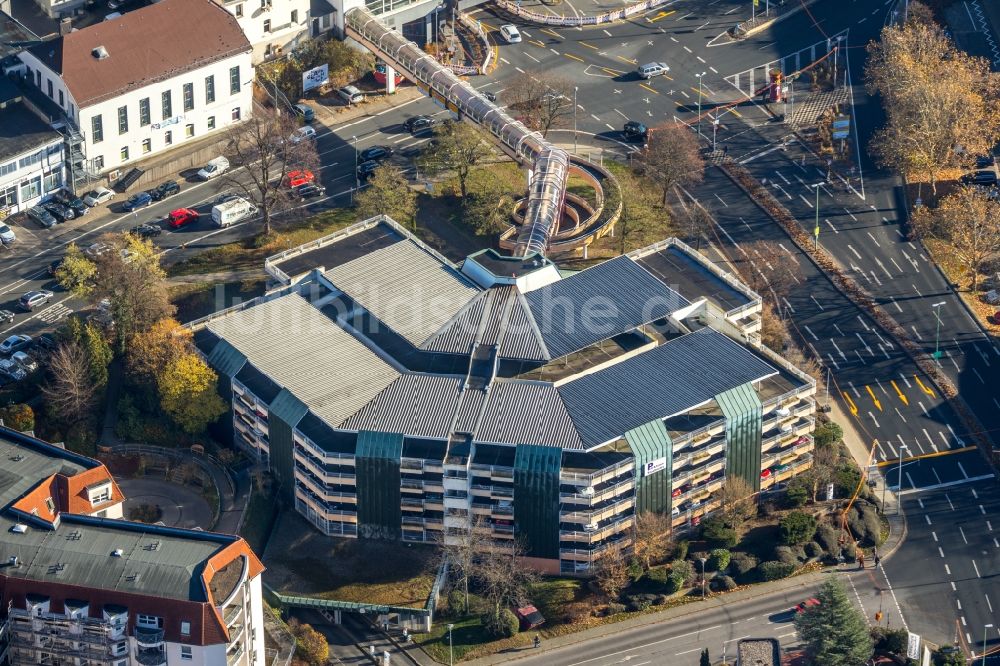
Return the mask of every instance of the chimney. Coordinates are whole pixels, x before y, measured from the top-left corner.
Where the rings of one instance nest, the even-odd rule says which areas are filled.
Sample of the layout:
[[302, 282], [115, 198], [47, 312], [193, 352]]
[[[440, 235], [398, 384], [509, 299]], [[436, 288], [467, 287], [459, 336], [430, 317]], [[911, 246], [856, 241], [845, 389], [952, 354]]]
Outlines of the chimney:
[[62, 36], [69, 34], [72, 30], [72, 17], [65, 17], [60, 20], [59, 27], [59, 34]]

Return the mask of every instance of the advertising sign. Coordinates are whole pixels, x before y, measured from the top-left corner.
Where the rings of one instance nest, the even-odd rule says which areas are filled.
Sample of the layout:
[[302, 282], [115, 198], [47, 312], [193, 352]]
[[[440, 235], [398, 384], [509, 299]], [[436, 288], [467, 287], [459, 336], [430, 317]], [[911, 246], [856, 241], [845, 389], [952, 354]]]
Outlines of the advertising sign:
[[650, 461], [646, 463], [644, 471], [644, 476], [648, 476], [666, 469], [667, 461], [666, 457], [662, 457]]
[[920, 636], [911, 632], [908, 632], [907, 657], [914, 659], [919, 659]]
[[328, 82], [328, 72], [329, 68], [328, 64], [324, 64], [307, 71], [303, 73], [303, 91], [304, 93], [327, 84]]

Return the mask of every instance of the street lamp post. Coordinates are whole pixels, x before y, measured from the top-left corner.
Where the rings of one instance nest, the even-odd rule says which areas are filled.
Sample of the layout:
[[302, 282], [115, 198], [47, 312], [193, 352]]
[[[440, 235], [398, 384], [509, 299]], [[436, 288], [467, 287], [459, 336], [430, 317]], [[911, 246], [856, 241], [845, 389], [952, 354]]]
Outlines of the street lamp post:
[[713, 120], [713, 135], [712, 150], [714, 154], [716, 149], [717, 130], [720, 122], [718, 116], [718, 112], [716, 112], [716, 116]]
[[355, 183], [355, 187], [352, 191], [351, 196], [351, 204], [353, 205], [354, 192], [358, 189], [360, 185], [358, 173], [358, 161], [357, 142], [357, 138], [355, 134], [352, 138], [354, 153], [354, 163]]
[[577, 126], [577, 99], [578, 87], [574, 86], [574, 91], [573, 103], [574, 111], [574, 153], [578, 152], [577, 151], [577, 141], [578, 137]]
[[819, 217], [820, 213], [819, 196], [821, 183], [818, 183], [813, 186], [816, 192], [815, 203], [815, 216], [814, 239], [814, 249], [818, 249], [818, 239], [820, 232]]
[[931, 305], [936, 318], [935, 350], [931, 356], [935, 359], [940, 359], [942, 355], [939, 342], [940, 338], [941, 319], [940, 316], [940, 307], [946, 304], [942, 301]]
[[700, 137], [702, 132], [700, 131], [701, 125], [702, 97], [702, 80], [706, 73], [707, 72], [703, 72], [695, 75], [698, 79], [698, 117], [697, 130]]
[[452, 631], [455, 625], [450, 623], [447, 626], [448, 631], [449, 643], [449, 660], [450, 666], [453, 666], [454, 662], [453, 653], [453, 648]]
[[904, 454], [904, 450], [909, 452], [909, 447], [902, 443], [899, 450], [898, 473], [897, 500], [897, 516], [901, 511], [901, 503], [902, 481], [902, 465]]
[[706, 577], [705, 570], [706, 562], [707, 558], [701, 557], [699, 559], [701, 563], [702, 567], [702, 571], [701, 590], [702, 598], [705, 599], [705, 587]]
[[985, 624], [984, 627], [983, 646], [982, 661], [982, 665], [985, 666], [986, 662], [986, 651], [987, 631], [989, 628], [993, 628], [994, 624]]

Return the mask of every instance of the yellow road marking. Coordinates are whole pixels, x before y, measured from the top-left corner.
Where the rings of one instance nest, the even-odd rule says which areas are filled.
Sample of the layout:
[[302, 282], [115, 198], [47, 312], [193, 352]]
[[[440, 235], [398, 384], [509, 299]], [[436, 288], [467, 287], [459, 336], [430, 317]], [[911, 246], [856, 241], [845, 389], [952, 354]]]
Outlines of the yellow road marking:
[[647, 20], [650, 22], [655, 22], [676, 13], [676, 9], [668, 12], [661, 12], [655, 17]]
[[897, 394], [899, 398], [904, 404], [908, 406], [908, 399], [904, 393], [900, 389], [894, 380], [891, 380], [891, 383]]
[[564, 55], [569, 58], [576, 60], [580, 62], [585, 62], [585, 60], [584, 59], [572, 54], [565, 53], [562, 55]]
[[842, 394], [847, 403], [852, 414], [856, 417], [858, 416], [858, 408], [845, 390]]
[[660, 94], [656, 90], [652, 88], [645, 84], [639, 84], [641, 87], [655, 94]]
[[624, 74], [624, 72], [610, 68], [602, 66], [601, 69], [606, 72], [611, 74], [620, 75]]
[[634, 65], [637, 64], [637, 61], [633, 59], [631, 60], [626, 58], [622, 56], [617, 56], [615, 57], [623, 61]]
[[539, 31], [553, 36], [557, 38], [561, 39], [561, 36], [557, 33], [550, 29], [542, 29]]
[[538, 40], [527, 40], [531, 43], [539, 47], [545, 48], [545, 44]]
[[740, 118], [744, 117], [740, 114], [734, 107], [731, 112], [738, 117]]
[[882, 407], [880, 402], [872, 390], [870, 386], [865, 386], [866, 389], [879, 411], [882, 411]]
[[[935, 452], [908, 457], [902, 459], [903, 462], [938, 457], [976, 450], [977, 446], [967, 446], [961, 448]], [[900, 462], [899, 457], [895, 459], [881, 461], [876, 464], [880, 467], [897, 464]]]
[[595, 50], [601, 50], [597, 47], [582, 41], [576, 43], [592, 49]]
[[914, 378], [920, 387], [925, 393], [931, 397], [936, 397], [934, 390], [926, 386], [920, 379], [920, 378], [915, 375], [914, 374]]
[[499, 29], [489, 24], [481, 21], [480, 23], [487, 32], [497, 31]]

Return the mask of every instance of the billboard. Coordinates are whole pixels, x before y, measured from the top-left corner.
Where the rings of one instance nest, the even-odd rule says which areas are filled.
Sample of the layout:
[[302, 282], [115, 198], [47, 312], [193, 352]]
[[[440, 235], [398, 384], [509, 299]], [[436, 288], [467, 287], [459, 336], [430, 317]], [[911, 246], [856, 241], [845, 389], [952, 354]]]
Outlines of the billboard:
[[313, 89], [318, 88], [328, 83], [328, 76], [329, 64], [324, 64], [311, 69], [303, 73], [302, 77], [303, 83], [303, 94]]
[[662, 457], [646, 462], [644, 470], [644, 476], [648, 476], [666, 469], [667, 461], [666, 457]]

